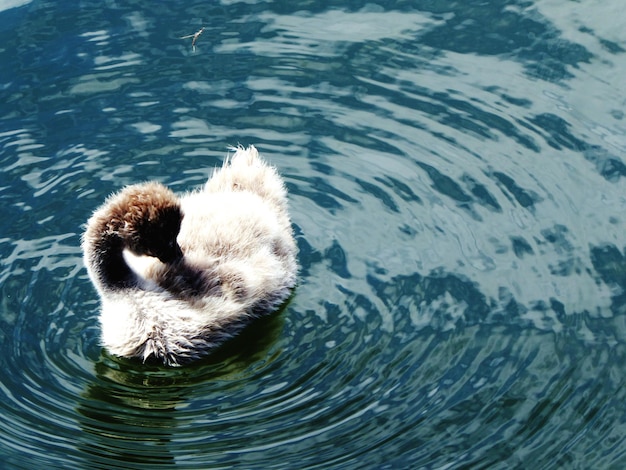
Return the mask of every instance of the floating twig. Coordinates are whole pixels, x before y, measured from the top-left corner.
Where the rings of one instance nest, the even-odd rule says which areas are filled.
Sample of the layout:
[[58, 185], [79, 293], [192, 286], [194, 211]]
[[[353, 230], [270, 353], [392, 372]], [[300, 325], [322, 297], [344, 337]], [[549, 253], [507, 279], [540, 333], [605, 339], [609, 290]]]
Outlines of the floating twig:
[[194, 53], [196, 49], [195, 45], [199, 37], [203, 32], [205, 28], [203, 26], [200, 30], [193, 34], [188, 35], [180, 37], [180, 39], [184, 39], [193, 38], [192, 41], [192, 50]]

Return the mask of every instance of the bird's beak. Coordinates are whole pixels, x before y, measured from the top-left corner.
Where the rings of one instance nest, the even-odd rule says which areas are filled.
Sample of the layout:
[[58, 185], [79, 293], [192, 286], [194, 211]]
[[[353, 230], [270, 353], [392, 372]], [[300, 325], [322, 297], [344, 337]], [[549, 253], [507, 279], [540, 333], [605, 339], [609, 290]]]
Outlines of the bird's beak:
[[182, 250], [178, 244], [179, 243], [174, 243], [171, 248], [172, 249], [162, 253], [159, 257], [160, 261], [164, 263], [173, 263], [183, 258], [183, 254]]

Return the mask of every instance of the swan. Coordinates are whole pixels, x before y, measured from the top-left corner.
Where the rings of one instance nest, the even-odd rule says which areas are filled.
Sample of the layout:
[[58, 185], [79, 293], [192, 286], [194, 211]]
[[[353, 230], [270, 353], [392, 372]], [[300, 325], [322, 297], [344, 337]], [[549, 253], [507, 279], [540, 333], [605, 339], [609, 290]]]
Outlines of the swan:
[[177, 366], [201, 358], [236, 334], [254, 318], [270, 313], [286, 301], [295, 285], [298, 267], [296, 261], [297, 249], [288, 212], [286, 188], [276, 169], [265, 162], [254, 147], [237, 147], [233, 156], [216, 169], [203, 188], [179, 196], [160, 183], [152, 182], [130, 185], [105, 200], [88, 221], [82, 237], [82, 246], [85, 266], [101, 300], [100, 319], [102, 345], [116, 356], [156, 360], [166, 365]]

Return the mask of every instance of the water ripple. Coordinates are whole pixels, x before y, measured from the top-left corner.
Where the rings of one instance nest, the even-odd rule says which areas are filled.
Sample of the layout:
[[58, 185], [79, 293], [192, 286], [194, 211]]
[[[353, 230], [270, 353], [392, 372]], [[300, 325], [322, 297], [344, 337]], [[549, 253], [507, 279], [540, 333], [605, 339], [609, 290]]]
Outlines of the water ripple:
[[[624, 133], [620, 123], [621, 31], [597, 6], [534, 3], [523, 8], [499, 3], [404, 6], [238, 3], [145, 6], [135, 3], [117, 6], [113, 17], [99, 9], [56, 8], [55, 2], [0, 11], [19, 20], [5, 43], [0, 91], [5, 96], [0, 151], [3, 228], [0, 237], [0, 366], [0, 453], [7, 468], [220, 467], [376, 468], [523, 467], [531, 460], [538, 466], [613, 468], [623, 460], [626, 333], [626, 242], [623, 229]], [[188, 367], [172, 370], [110, 356], [99, 344], [98, 299], [83, 269], [79, 244], [83, 222], [105, 196], [125, 184], [155, 178], [183, 191], [201, 184], [237, 143], [254, 144], [285, 175], [299, 250], [300, 284], [285, 309], [257, 323], [210, 358]], [[206, 28], [194, 51], [182, 36], [202, 27]]]

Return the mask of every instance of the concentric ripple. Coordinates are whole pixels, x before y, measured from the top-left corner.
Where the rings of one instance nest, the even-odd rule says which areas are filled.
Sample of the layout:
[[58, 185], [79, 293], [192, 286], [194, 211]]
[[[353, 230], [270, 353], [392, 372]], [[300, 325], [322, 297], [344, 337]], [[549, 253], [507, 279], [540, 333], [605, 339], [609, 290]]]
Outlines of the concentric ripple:
[[[626, 264], [623, 104], [621, 58], [625, 48], [610, 0], [603, 7], [539, 2], [466, 2], [399, 6], [383, 3], [333, 7], [314, 2], [190, 4], [182, 8], [167, 4], [81, 7], [33, 2], [0, 10], [14, 30], [0, 29], [3, 40], [1, 83], [0, 192], [3, 228], [0, 234], [0, 460], [5, 468], [525, 468], [619, 468], [624, 461]], [[181, 191], [200, 185], [235, 144], [254, 144], [285, 177], [299, 250], [300, 284], [283, 310], [259, 321], [208, 359], [187, 367], [169, 369], [113, 357], [99, 347], [98, 300], [81, 262], [80, 235], [84, 221], [109, 193], [131, 182], [155, 178]], [[206, 27], [194, 47], [181, 38]]]

